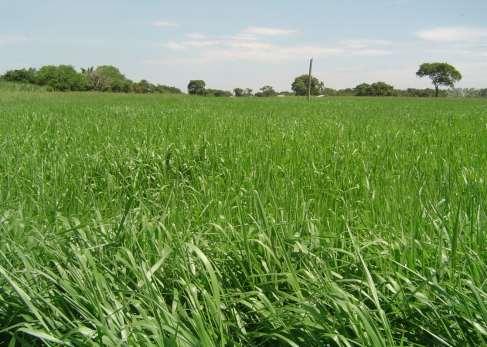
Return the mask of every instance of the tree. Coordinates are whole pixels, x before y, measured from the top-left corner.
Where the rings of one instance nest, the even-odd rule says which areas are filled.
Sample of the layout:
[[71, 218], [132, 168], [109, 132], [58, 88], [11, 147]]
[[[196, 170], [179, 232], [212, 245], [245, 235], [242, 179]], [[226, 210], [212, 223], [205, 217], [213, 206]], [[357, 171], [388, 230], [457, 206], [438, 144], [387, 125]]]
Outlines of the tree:
[[470, 88], [451, 88], [446, 92], [446, 96], [452, 97], [473, 98], [482, 97], [482, 89]]
[[341, 89], [337, 91], [337, 95], [340, 96], [354, 96], [355, 94], [355, 90], [351, 88], [347, 88], [345, 89]]
[[[304, 96], [308, 94], [309, 79], [309, 75], [303, 75], [296, 77], [292, 85], [292, 89], [296, 95], [300, 96]], [[322, 95], [324, 91], [324, 83], [316, 78], [312, 76], [311, 81], [311, 95]]]
[[394, 94], [394, 87], [384, 82], [375, 82], [377, 83], [373, 83], [370, 87], [370, 91], [372, 96], [393, 96]]
[[371, 93], [371, 87], [370, 85], [366, 83], [362, 83], [362, 84], [357, 85], [354, 90], [356, 96], [369, 96]]
[[260, 92], [256, 93], [255, 96], [260, 97], [273, 97], [278, 95], [277, 93], [272, 86], [267, 86], [269, 85], [262, 87], [260, 90]]
[[451, 65], [447, 63], [423, 63], [420, 67], [416, 74], [421, 78], [426, 76], [430, 78], [435, 88], [435, 96], [438, 97], [439, 93], [439, 86], [447, 86], [453, 88], [455, 83], [462, 79], [462, 75], [456, 68]]
[[164, 94], [181, 94], [182, 92], [181, 90], [173, 86], [160, 85], [156, 85], [155, 90], [156, 92]]
[[132, 82], [123, 75], [118, 68], [108, 65], [100, 66], [95, 69], [94, 68], [82, 69], [82, 73], [86, 76], [87, 82], [88, 80], [89, 89], [97, 91], [124, 92], [130, 92], [132, 88]]
[[280, 96], [294, 96], [294, 93], [287, 91], [282, 91], [277, 94]]
[[29, 83], [35, 83], [36, 81], [36, 70], [32, 68], [28, 68], [30, 69], [25, 69], [13, 70], [7, 71], [2, 77], [4, 80], [12, 82]]
[[332, 88], [324, 88], [323, 91], [323, 95], [328, 96], [336, 96], [338, 95], [338, 91]]
[[234, 91], [234, 95], [237, 97], [249, 97], [253, 95], [252, 90], [253, 89], [247, 88], [244, 89], [240, 88], [235, 88]]
[[231, 97], [232, 95], [233, 94], [229, 91], [214, 89], [205, 89], [204, 94], [205, 96], [224, 97]]
[[[430, 88], [422, 89], [408, 88], [407, 90], [403, 91], [398, 91], [400, 95], [400, 96], [413, 97], [434, 97], [435, 95], [435, 90]], [[441, 96], [447, 96], [446, 91], [440, 93]]]
[[[108, 65], [96, 67], [82, 68], [81, 73], [75, 70], [72, 66], [66, 65], [57, 66], [49, 65], [42, 67], [38, 72], [35, 68], [13, 70], [7, 71], [4, 75], [0, 75], [0, 79], [10, 82], [25, 83], [30, 83], [42, 86], [48, 86], [47, 90], [66, 91], [87, 91], [92, 90], [96, 91], [109, 92], [162, 93], [182, 94], [181, 90], [173, 86], [159, 85], [155, 85], [145, 80], [135, 83], [125, 77], [118, 68]], [[228, 95], [227, 91], [224, 95]]]
[[205, 93], [206, 83], [202, 80], [191, 80], [188, 85], [188, 93], [191, 95], [204, 95]]
[[149, 93], [154, 93], [156, 90], [156, 86], [150, 83], [146, 80], [141, 80], [140, 82], [132, 84], [132, 91], [134, 91], [136, 93], [140, 93], [144, 94]]
[[84, 76], [76, 71], [72, 66], [67, 65], [53, 66], [51, 65], [42, 67], [36, 74], [36, 82], [40, 85], [50, 86], [53, 90], [62, 91], [77, 91], [86, 90], [86, 80]]
[[244, 89], [240, 88], [235, 88], [234, 91], [234, 95], [237, 97], [243, 97], [245, 92]]
[[376, 82], [372, 84], [363, 83], [355, 87], [355, 96], [391, 96], [395, 95], [394, 87], [384, 82]]

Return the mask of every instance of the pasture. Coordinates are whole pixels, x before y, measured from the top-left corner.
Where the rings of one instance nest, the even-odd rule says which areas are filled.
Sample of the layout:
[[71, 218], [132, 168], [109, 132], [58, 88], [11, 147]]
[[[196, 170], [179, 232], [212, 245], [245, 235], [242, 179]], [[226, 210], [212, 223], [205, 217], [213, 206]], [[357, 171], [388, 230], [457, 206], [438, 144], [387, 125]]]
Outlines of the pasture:
[[487, 100], [379, 98], [320, 98], [309, 104], [302, 98], [212, 98], [74, 93], [66, 94], [7, 91], [0, 93], [0, 344], [15, 346], [34, 344], [82, 346], [390, 346], [394, 345], [441, 346], [477, 346], [487, 343]]

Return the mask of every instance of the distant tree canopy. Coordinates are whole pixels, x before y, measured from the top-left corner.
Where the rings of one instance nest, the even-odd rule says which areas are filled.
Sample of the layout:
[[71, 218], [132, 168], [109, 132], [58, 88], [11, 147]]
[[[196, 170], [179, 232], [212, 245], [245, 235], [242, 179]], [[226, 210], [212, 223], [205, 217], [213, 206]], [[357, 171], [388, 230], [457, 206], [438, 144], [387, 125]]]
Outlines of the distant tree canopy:
[[[96, 69], [92, 67], [87, 69], [83, 69], [82, 72], [86, 79], [89, 86], [91, 90], [100, 91], [125, 92], [129, 92], [131, 89], [131, 87], [137, 87], [137, 84], [132, 85], [133, 83], [124, 76], [119, 70], [119, 69], [113, 66], [108, 66], [106, 65], [97, 67]], [[149, 83], [143, 80], [139, 83]]]
[[173, 86], [170, 86], [157, 84], [155, 88], [155, 90], [157, 93], [168, 94], [181, 94], [182, 92], [181, 90]]
[[206, 88], [206, 82], [202, 80], [190, 80], [190, 81], [187, 88], [188, 90], [188, 94], [193, 95], [201, 96], [224, 97], [229, 97], [233, 96], [232, 92], [224, 90], [216, 89]]
[[78, 73], [72, 66], [66, 65], [62, 65], [56, 66], [48, 65], [50, 66], [45, 66], [38, 70], [36, 74], [36, 79], [37, 84], [44, 86], [48, 86], [54, 90], [61, 91], [81, 91], [86, 90], [86, 80], [83, 75]]
[[450, 88], [452, 89], [442, 91], [445, 95], [446, 96], [454, 97], [471, 98], [486, 98], [487, 96], [487, 89], [464, 88], [463, 88]]
[[188, 88], [188, 94], [193, 95], [205, 95], [205, 91], [206, 85], [205, 81], [201, 80], [191, 80], [188, 85], [187, 90]]
[[372, 84], [363, 83], [355, 87], [355, 95], [358, 96], [394, 96], [395, 92], [394, 87], [384, 82], [377, 82]]
[[337, 95], [340, 96], [354, 96], [355, 94], [355, 90], [351, 88], [347, 88], [343, 89], [337, 90]]
[[255, 96], [258, 97], [273, 97], [278, 95], [278, 94], [274, 89], [272, 86], [267, 85], [263, 87], [262, 87], [259, 92], [255, 93]]
[[451, 65], [447, 63], [423, 63], [420, 67], [416, 74], [419, 77], [429, 77], [434, 85], [436, 93], [435, 96], [438, 97], [439, 95], [439, 86], [445, 86], [453, 88], [455, 83], [462, 79], [462, 75], [456, 68]]
[[144, 94], [147, 93], [153, 93], [156, 91], [155, 88], [156, 86], [150, 83], [146, 80], [141, 80], [141, 81], [132, 85], [132, 90], [136, 93]]
[[[422, 89], [409, 88], [405, 90], [396, 90], [397, 96], [414, 97], [435, 97], [436, 93], [436, 91], [435, 90], [430, 88]], [[439, 91], [439, 96], [447, 97], [447, 92], [445, 91]]]
[[205, 89], [204, 94], [206, 96], [225, 97], [231, 97], [232, 95], [233, 94], [229, 91], [222, 90], [216, 89]]
[[375, 83], [374, 83], [370, 86], [372, 95], [377, 96], [393, 96], [394, 94], [394, 87], [384, 82], [377, 82]]
[[27, 83], [42, 86], [55, 91], [90, 91], [113, 92], [122, 92], [127, 93], [131, 92], [142, 93], [182, 93], [178, 88], [161, 85], [155, 85], [143, 80], [139, 82], [135, 83], [126, 78], [115, 66], [100, 66], [96, 68], [92, 67], [83, 69], [79, 72], [69, 65], [58, 65], [60, 66], [47, 65], [37, 70], [33, 68], [7, 71], [1, 78], [6, 81], [22, 83]]
[[24, 69], [12, 70], [8, 71], [3, 75], [3, 79], [7, 81], [14, 82], [26, 83], [30, 83], [34, 84], [36, 81], [36, 70], [32, 68], [28, 68], [30, 69]]
[[296, 95], [292, 92], [286, 91], [280, 91], [282, 92], [278, 92], [278, 96], [293, 96]]
[[244, 95], [244, 90], [241, 88], [235, 88], [234, 91], [234, 95], [237, 97], [243, 97]]
[[[11, 70], [0, 76], [0, 79], [8, 82], [12, 85], [28, 85], [38, 88], [33, 90], [70, 91], [90, 91], [146, 94], [151, 93], [174, 94], [183, 93], [178, 88], [164, 85], [153, 84], [144, 79], [138, 82], [134, 82], [129, 79], [115, 66], [107, 65], [82, 69], [80, 72], [70, 65], [47, 65], [39, 69], [29, 68]], [[462, 79], [462, 75], [454, 67], [446, 63], [426, 63], [421, 65], [416, 74], [420, 77], [429, 77], [435, 88], [419, 89], [410, 88], [405, 90], [399, 90], [384, 82], [366, 83], [360, 84], [354, 88], [339, 89], [325, 88], [324, 83], [312, 76], [311, 85], [311, 94], [326, 96], [393, 96], [416, 97], [432, 97], [436, 96], [451, 97], [476, 97], [487, 98], [487, 89], [463, 88], [454, 88], [455, 83]], [[302, 75], [295, 78], [292, 84], [293, 95], [289, 92], [277, 92], [272, 86], [266, 85], [254, 94], [251, 88], [235, 88], [232, 93], [237, 97], [247, 97], [251, 96], [266, 97], [300, 95], [307, 95], [308, 89], [308, 75]], [[207, 88], [204, 80], [191, 80], [188, 85], [188, 94], [217, 97], [228, 97], [233, 95], [230, 91]], [[448, 86], [449, 90], [444, 89], [440, 90], [440, 86]], [[28, 88], [20, 88], [24, 90], [32, 90]]]
[[[304, 96], [308, 94], [309, 82], [309, 75], [303, 75], [296, 77], [292, 85], [292, 89], [294, 93], [298, 96]], [[316, 78], [312, 76], [311, 79], [311, 95], [317, 96], [318, 95], [323, 95], [325, 90], [324, 83]]]
[[234, 91], [234, 95], [237, 97], [248, 97], [253, 95], [253, 93], [252, 89], [248, 88], [242, 89], [244, 88], [235, 88]]
[[329, 96], [336, 96], [338, 95], [338, 91], [331, 88], [324, 88], [323, 91], [322, 95]]
[[357, 85], [354, 90], [354, 94], [357, 96], [367, 96], [371, 95], [371, 91], [370, 84], [366, 83], [362, 83], [362, 84]]

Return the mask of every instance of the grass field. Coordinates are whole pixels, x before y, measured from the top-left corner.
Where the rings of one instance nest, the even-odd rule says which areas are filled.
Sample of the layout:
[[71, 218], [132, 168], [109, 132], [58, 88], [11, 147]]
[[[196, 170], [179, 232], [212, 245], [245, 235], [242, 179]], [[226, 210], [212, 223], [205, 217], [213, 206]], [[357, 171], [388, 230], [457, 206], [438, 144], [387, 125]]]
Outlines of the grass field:
[[0, 91], [1, 93], [10, 92], [47, 92], [48, 88], [44, 86], [40, 86], [32, 84], [24, 83], [18, 83], [6, 81], [0, 79]]
[[436, 346], [479, 346], [487, 344], [487, 100], [327, 98], [307, 104], [304, 99], [233, 99], [85, 94], [57, 94], [2, 92], [0, 96], [0, 345], [33, 344], [84, 346], [334, 346]]

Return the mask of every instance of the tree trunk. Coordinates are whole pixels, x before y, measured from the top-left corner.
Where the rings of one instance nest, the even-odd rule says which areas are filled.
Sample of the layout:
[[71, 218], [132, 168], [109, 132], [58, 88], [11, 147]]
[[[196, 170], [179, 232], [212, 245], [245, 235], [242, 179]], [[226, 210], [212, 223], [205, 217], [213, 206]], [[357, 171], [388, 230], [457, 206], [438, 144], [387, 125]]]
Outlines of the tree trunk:
[[437, 85], [435, 85], [435, 97], [438, 98], [439, 96], [439, 86]]

